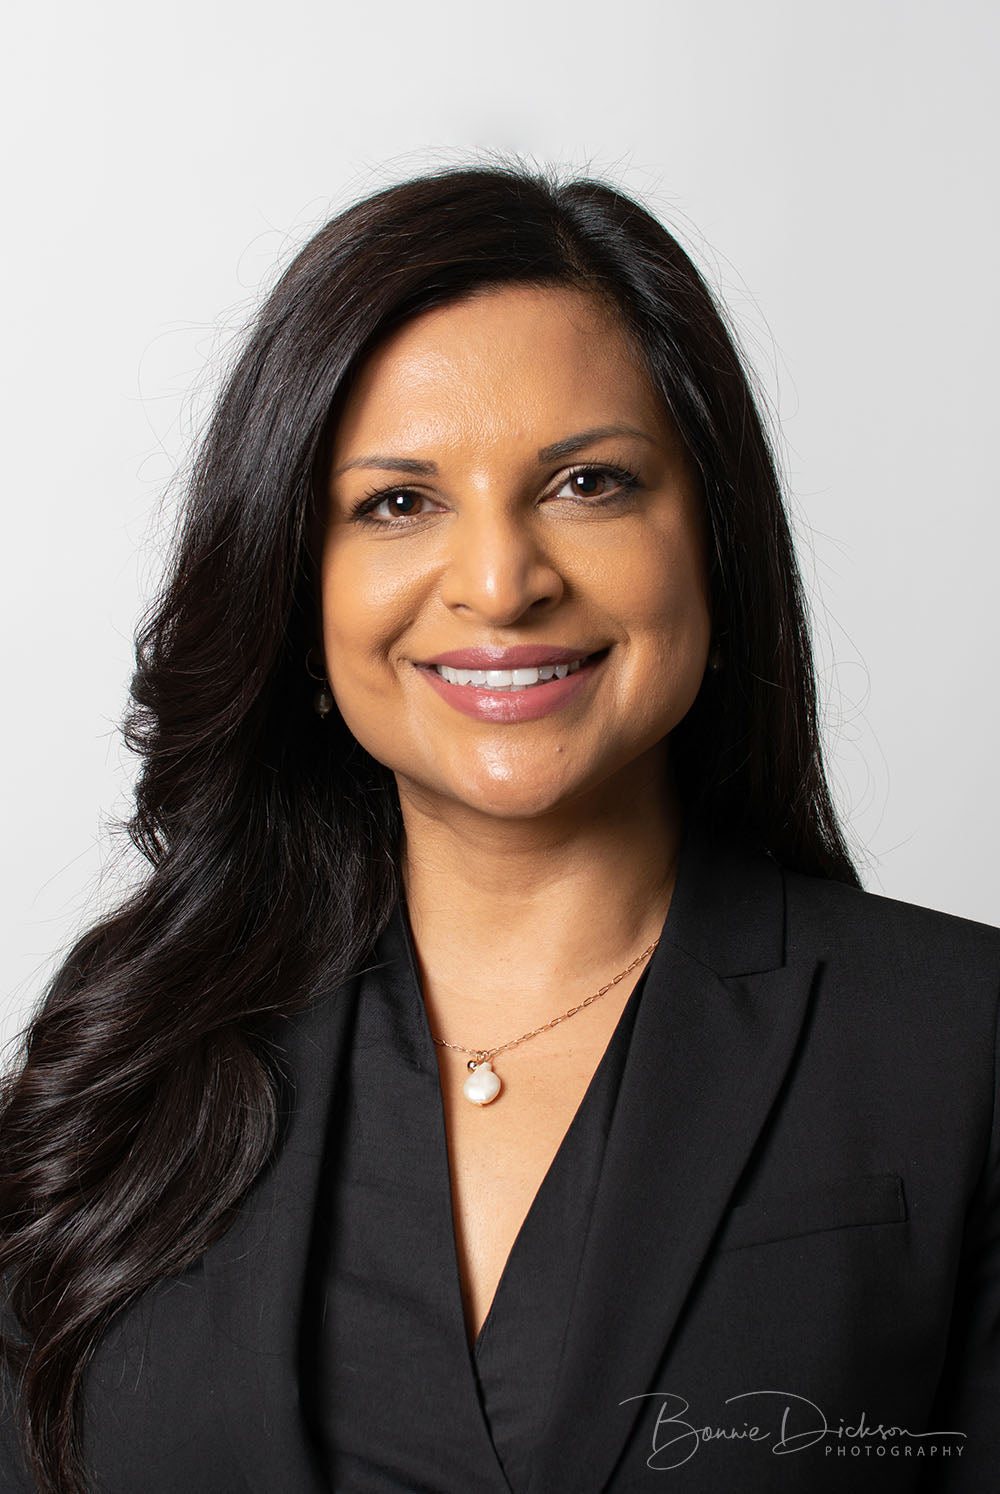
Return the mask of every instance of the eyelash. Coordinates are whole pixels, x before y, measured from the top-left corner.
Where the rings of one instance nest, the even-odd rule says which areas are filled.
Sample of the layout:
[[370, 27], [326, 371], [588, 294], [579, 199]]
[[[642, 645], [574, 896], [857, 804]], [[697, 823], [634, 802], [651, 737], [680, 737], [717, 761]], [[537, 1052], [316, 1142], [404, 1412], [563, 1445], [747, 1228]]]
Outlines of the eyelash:
[[[391, 496], [403, 493], [420, 496], [417, 490], [399, 484], [368, 491], [352, 508], [350, 516], [352, 520], [383, 528], [410, 524], [425, 515], [404, 515], [393, 519], [375, 518], [373, 512], [380, 502]], [[598, 507], [618, 501], [624, 496], [640, 487], [640, 479], [637, 473], [626, 466], [612, 463], [588, 463], [576, 466], [568, 471], [560, 487], [582, 474], [593, 473], [610, 476], [617, 482], [621, 490], [605, 497], [589, 500], [589, 506]]]

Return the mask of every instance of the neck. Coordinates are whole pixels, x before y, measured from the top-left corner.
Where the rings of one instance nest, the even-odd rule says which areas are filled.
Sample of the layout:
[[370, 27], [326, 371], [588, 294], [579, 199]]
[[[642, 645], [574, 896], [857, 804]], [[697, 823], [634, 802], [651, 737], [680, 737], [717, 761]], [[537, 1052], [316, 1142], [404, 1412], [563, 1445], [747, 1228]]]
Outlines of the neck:
[[430, 803], [400, 789], [404, 828], [403, 874], [408, 909], [429, 1008], [452, 1031], [467, 1019], [481, 1031], [500, 1015], [530, 1023], [550, 1017], [553, 1001], [582, 999], [623, 969], [659, 936], [671, 896], [682, 818], [661, 757], [633, 766], [626, 793], [620, 783], [605, 785], [581, 801], [546, 815], [510, 819], [478, 814], [461, 805]]

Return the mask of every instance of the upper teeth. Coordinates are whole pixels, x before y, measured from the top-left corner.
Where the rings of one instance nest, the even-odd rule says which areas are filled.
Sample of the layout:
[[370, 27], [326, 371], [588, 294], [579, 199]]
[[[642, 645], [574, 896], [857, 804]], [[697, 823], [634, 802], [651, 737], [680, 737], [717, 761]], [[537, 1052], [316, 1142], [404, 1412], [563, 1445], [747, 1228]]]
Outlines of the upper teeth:
[[502, 690], [523, 689], [554, 678], [562, 678], [580, 668], [582, 658], [567, 664], [555, 664], [543, 665], [536, 668], [519, 668], [508, 670], [485, 670], [457, 669], [442, 665], [432, 666], [449, 683], [465, 686], [469, 685]]

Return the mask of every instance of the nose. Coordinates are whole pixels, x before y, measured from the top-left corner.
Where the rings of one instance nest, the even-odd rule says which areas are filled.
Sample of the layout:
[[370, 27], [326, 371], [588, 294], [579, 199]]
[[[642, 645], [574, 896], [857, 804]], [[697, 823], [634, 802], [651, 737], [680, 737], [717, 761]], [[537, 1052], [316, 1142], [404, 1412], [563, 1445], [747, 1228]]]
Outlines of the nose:
[[450, 609], [472, 615], [495, 626], [511, 625], [528, 614], [545, 610], [560, 600], [565, 588], [563, 578], [528, 517], [491, 509], [463, 515], [452, 527], [446, 563], [441, 582], [441, 598]]

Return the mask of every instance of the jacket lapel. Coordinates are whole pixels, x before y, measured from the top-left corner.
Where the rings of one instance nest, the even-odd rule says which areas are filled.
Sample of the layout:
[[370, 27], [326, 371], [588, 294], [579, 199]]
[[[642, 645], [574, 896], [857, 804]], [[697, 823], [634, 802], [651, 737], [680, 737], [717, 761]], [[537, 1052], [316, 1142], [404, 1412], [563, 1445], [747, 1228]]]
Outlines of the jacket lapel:
[[646, 1401], [638, 1398], [652, 1386], [688, 1294], [787, 1072], [805, 1015], [816, 964], [785, 965], [783, 874], [770, 858], [714, 843], [705, 831], [693, 828], [685, 842], [670, 912], [649, 970], [607, 1146], [548, 1424], [533, 1471], [532, 1494], [559, 1488], [603, 1488]]
[[278, 1494], [328, 1494], [328, 1486], [306, 1432], [300, 1400], [300, 1334], [302, 1298], [321, 1177], [329, 1106], [338, 1096], [337, 1069], [349, 1051], [349, 1025], [355, 1005], [346, 986], [290, 1020], [278, 1040], [283, 1071], [291, 1078], [285, 1136], [275, 1161], [256, 1185], [251, 1203], [243, 1207], [233, 1226], [204, 1256], [214, 1354], [232, 1453], [245, 1481], [236, 1487]]

